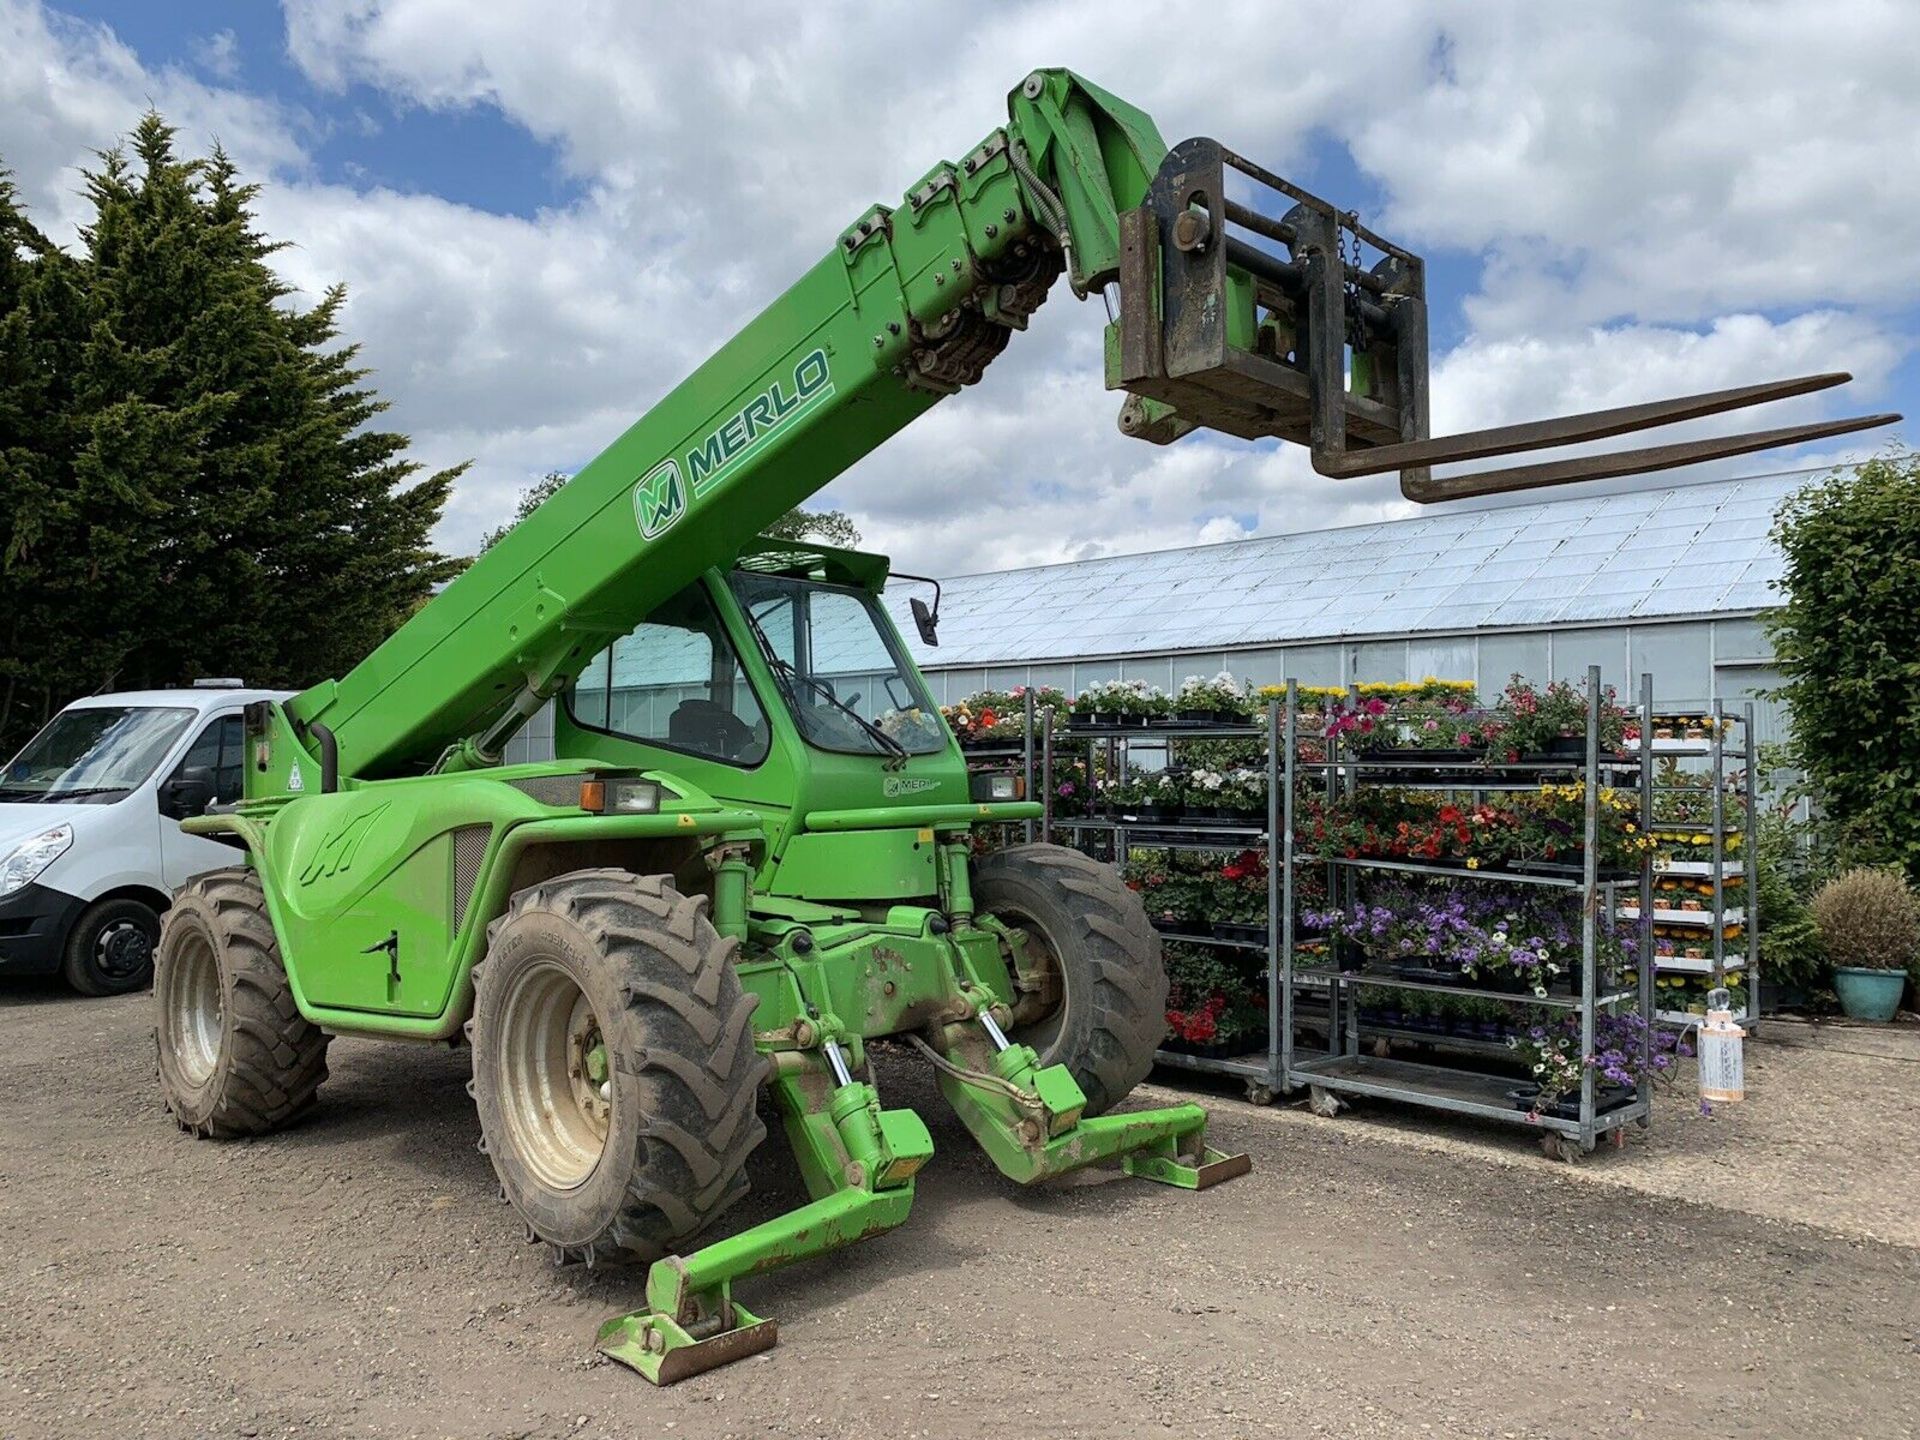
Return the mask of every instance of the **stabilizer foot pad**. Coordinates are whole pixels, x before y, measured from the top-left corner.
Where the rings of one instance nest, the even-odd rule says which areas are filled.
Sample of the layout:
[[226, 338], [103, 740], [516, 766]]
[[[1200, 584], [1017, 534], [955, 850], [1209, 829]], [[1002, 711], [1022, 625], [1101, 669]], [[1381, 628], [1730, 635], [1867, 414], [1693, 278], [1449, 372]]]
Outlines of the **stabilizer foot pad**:
[[1207, 1147], [1196, 1164], [1190, 1156], [1170, 1156], [1141, 1152], [1125, 1156], [1124, 1169], [1129, 1175], [1192, 1190], [1199, 1190], [1251, 1172], [1251, 1158], [1246, 1153], [1230, 1154]]
[[643, 1312], [615, 1317], [600, 1328], [597, 1347], [611, 1358], [634, 1369], [656, 1385], [666, 1386], [772, 1348], [778, 1340], [777, 1321], [756, 1317], [735, 1304], [736, 1326], [703, 1339], [696, 1339], [670, 1317]]

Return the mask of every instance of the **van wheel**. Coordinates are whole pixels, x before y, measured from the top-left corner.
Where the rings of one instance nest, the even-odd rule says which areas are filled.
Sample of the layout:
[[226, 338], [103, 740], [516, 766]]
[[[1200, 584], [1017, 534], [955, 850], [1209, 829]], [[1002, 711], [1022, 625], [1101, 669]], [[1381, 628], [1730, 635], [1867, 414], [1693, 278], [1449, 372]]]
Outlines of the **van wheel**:
[[121, 897], [102, 900], [84, 910], [69, 932], [60, 973], [70, 986], [83, 995], [100, 996], [126, 993], [145, 988], [152, 979], [154, 954], [161, 927], [160, 917], [149, 905], [137, 899]]

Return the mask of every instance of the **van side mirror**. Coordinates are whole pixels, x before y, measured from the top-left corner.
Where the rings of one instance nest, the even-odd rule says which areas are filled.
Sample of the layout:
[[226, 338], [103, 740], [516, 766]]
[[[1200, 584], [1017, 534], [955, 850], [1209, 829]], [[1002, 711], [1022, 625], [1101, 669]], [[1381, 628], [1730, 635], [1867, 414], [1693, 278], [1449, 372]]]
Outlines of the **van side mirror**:
[[181, 768], [160, 790], [160, 810], [166, 815], [177, 820], [203, 814], [216, 795], [215, 772], [208, 766], [191, 766]]
[[937, 632], [937, 615], [921, 598], [913, 597], [910, 601], [910, 607], [920, 638], [928, 647], [937, 647], [939, 643]]

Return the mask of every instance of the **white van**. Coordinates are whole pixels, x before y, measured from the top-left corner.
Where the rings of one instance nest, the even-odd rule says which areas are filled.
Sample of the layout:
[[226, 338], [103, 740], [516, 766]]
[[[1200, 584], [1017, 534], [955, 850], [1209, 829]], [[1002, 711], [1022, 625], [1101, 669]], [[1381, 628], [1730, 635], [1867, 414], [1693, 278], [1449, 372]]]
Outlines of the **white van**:
[[177, 888], [196, 874], [241, 862], [241, 853], [223, 842], [182, 833], [178, 820], [242, 797], [244, 706], [256, 700], [285, 698], [283, 692], [243, 688], [238, 681], [197, 681], [193, 688], [96, 695], [63, 708], [0, 772], [0, 976], [60, 974], [75, 989], [90, 995], [122, 993], [148, 985], [161, 917]]

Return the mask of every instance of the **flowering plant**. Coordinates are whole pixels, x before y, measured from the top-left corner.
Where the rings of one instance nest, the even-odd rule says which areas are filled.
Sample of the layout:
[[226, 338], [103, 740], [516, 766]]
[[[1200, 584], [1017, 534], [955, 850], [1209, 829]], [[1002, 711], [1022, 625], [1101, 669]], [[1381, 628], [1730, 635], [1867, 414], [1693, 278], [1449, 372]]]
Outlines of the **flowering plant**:
[[1327, 707], [1324, 733], [1329, 739], [1343, 736], [1361, 739], [1372, 737], [1384, 730], [1391, 708], [1385, 699], [1374, 696], [1351, 701], [1343, 698], [1332, 703]]
[[1132, 718], [1141, 718], [1168, 713], [1172, 704], [1163, 691], [1141, 680], [1098, 681], [1086, 687], [1074, 703], [1076, 713], [1113, 715]]
[[1494, 747], [1505, 729], [1498, 712], [1480, 709], [1458, 700], [1450, 699], [1439, 702], [1425, 702], [1400, 708], [1395, 714], [1398, 747], [1429, 750], [1459, 749], [1464, 750], [1483, 750]]
[[[1556, 740], [1585, 736], [1588, 722], [1588, 698], [1583, 688], [1559, 679], [1539, 690], [1515, 673], [1502, 695], [1501, 707], [1505, 718], [1504, 745], [1512, 757], [1549, 750]], [[1600, 697], [1598, 724], [1601, 751], [1619, 751], [1630, 714], [1617, 703], [1615, 687], [1605, 686]]]
[[1248, 968], [1210, 950], [1176, 944], [1165, 947], [1165, 962], [1170, 984], [1166, 1015], [1169, 1041], [1191, 1045], [1209, 1045], [1237, 1041], [1266, 1029], [1266, 988]]
[[1135, 772], [1102, 790], [1103, 796], [1112, 805], [1123, 810], [1136, 808], [1178, 810], [1184, 802], [1185, 794], [1181, 778], [1169, 769], [1151, 772]]
[[[1519, 823], [1516, 858], [1559, 861], [1577, 858], [1584, 848], [1586, 785], [1583, 778], [1567, 784], [1543, 783], [1537, 793], [1517, 795], [1507, 803]], [[1637, 869], [1645, 855], [1658, 848], [1658, 841], [1638, 826], [1639, 801], [1633, 794], [1603, 786], [1598, 793], [1598, 865], [1604, 869]]]
[[1267, 772], [1264, 768], [1238, 767], [1225, 775], [1219, 803], [1222, 809], [1240, 813], [1264, 814], [1268, 809], [1269, 789]]
[[1046, 708], [1051, 707], [1056, 728], [1064, 725], [1072, 706], [1064, 692], [1052, 687], [1021, 687], [1007, 691], [983, 690], [972, 693], [950, 706], [941, 707], [941, 712], [957, 737], [963, 741], [983, 739], [1011, 739], [1020, 737], [1024, 732], [1026, 696], [1032, 693], [1036, 723], [1041, 723]]
[[1188, 675], [1174, 695], [1173, 708], [1180, 712], [1206, 712], [1235, 716], [1251, 715], [1252, 703], [1249, 687], [1225, 670], [1210, 678]]
[[1542, 1017], [1508, 1042], [1541, 1088], [1532, 1112], [1536, 1114], [1580, 1087], [1586, 1070], [1594, 1070], [1597, 1079], [1622, 1087], [1637, 1087], [1643, 1078], [1655, 1080], [1671, 1078], [1678, 1059], [1692, 1056], [1692, 1047], [1672, 1031], [1650, 1025], [1646, 1018], [1634, 1011], [1601, 1014], [1596, 1017], [1593, 1052], [1582, 1057], [1580, 1019], [1576, 1013], [1553, 1022]]
[[[1473, 885], [1457, 886], [1395, 880], [1375, 885], [1351, 910], [1330, 909], [1308, 912], [1302, 921], [1341, 938], [1375, 963], [1413, 963], [1425, 968], [1458, 971], [1464, 980], [1513, 983], [1543, 998], [1556, 978], [1578, 974], [1582, 960], [1578, 895], [1526, 886]], [[1611, 970], [1631, 961], [1637, 937], [1630, 921], [1601, 923], [1599, 960]]]
[[[1469, 680], [1449, 680], [1428, 676], [1418, 681], [1360, 682], [1352, 688], [1362, 698], [1378, 698], [1393, 704], [1424, 701], [1457, 701], [1469, 707], [1478, 704], [1476, 683]], [[1302, 706], [1323, 704], [1344, 700], [1350, 693], [1345, 687], [1296, 685], [1296, 694]], [[1257, 695], [1261, 701], [1285, 698], [1285, 685], [1271, 685], [1259, 688]]]

